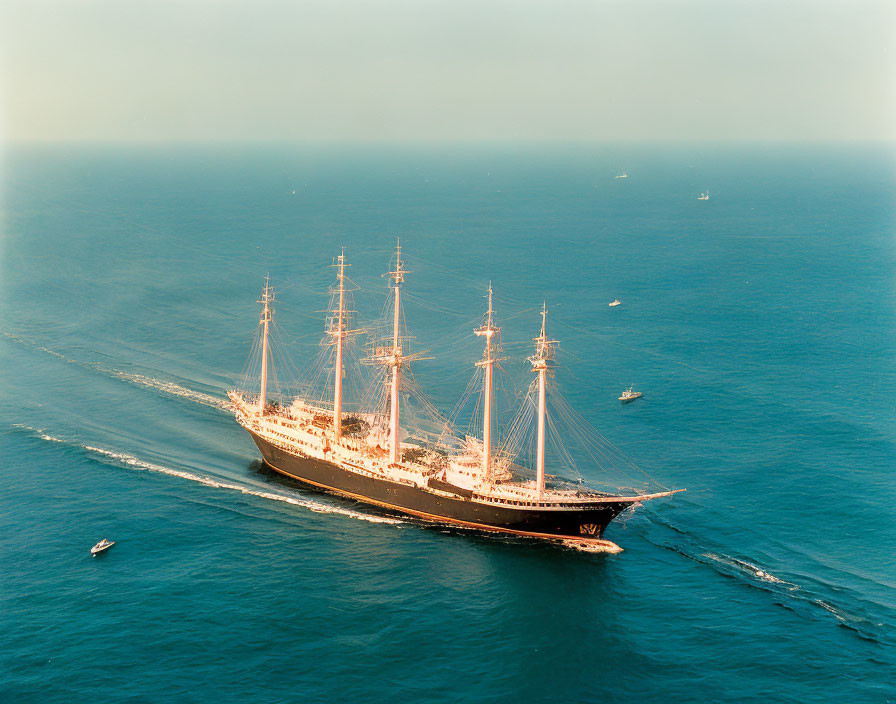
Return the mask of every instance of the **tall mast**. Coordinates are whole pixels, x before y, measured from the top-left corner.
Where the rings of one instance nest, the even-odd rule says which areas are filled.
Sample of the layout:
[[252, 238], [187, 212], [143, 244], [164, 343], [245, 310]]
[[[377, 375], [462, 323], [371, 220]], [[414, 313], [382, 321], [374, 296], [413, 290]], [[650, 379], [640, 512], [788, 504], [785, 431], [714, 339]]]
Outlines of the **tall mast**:
[[398, 433], [399, 425], [399, 404], [400, 372], [402, 361], [400, 330], [400, 285], [403, 281], [404, 271], [404, 265], [401, 259], [401, 250], [399, 241], [396, 251], [396, 269], [388, 274], [393, 281], [394, 301], [393, 338], [392, 353], [390, 361], [392, 369], [390, 415], [390, 463], [395, 464], [399, 462], [400, 449]]
[[274, 299], [274, 295], [269, 285], [269, 277], [266, 277], [265, 288], [264, 286], [262, 297], [258, 302], [264, 304], [260, 321], [263, 327], [263, 333], [260, 390], [259, 401], [259, 415], [263, 416], [266, 403], [267, 380], [268, 370], [268, 351], [269, 345], [268, 341], [269, 329], [269, 325], [272, 320], [273, 310], [270, 305]]
[[478, 336], [484, 336], [486, 345], [483, 359], [475, 364], [484, 368], [483, 399], [483, 439], [482, 470], [483, 478], [487, 480], [490, 475], [490, 459], [492, 423], [491, 418], [493, 374], [494, 365], [497, 359], [493, 357], [492, 337], [501, 330], [493, 325], [493, 289], [489, 282], [488, 295], [488, 306], [486, 324], [474, 330], [474, 334]]
[[546, 336], [546, 307], [543, 303], [541, 329], [539, 336], [533, 339], [536, 344], [536, 354], [528, 358], [534, 371], [538, 373], [539, 390], [536, 468], [537, 473], [536, 484], [539, 497], [544, 492], [545, 484], [545, 429], [546, 407], [546, 379], [549, 363], [554, 357], [554, 350], [555, 340], [548, 340]]
[[342, 434], [341, 414], [342, 410], [343, 362], [343, 344], [345, 336], [345, 260], [344, 247], [337, 259], [338, 273], [338, 309], [336, 313], [335, 329], [330, 332], [336, 339], [336, 351], [335, 374], [333, 427], [335, 436], [338, 440]]

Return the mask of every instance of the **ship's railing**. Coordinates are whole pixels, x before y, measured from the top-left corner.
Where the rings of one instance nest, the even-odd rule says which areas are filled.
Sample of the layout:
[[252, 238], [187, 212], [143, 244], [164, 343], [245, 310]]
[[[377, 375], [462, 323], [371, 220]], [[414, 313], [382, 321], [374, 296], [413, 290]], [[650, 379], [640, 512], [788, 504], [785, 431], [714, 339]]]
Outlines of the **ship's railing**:
[[553, 501], [539, 501], [527, 500], [523, 498], [516, 499], [492, 496], [494, 495], [474, 493], [473, 498], [480, 501], [505, 505], [527, 507], [550, 508], [578, 508], [595, 502], [583, 499], [576, 501], [563, 500]]

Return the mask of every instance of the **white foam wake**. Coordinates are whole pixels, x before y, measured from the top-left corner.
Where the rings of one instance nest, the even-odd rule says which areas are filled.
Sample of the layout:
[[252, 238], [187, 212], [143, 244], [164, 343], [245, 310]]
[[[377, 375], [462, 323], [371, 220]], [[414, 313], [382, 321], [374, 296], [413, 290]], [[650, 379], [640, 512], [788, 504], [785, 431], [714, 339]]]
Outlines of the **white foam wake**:
[[597, 553], [618, 554], [624, 550], [614, 543], [607, 541], [600, 543], [590, 543], [572, 539], [560, 541], [563, 546], [576, 551], [587, 553]]
[[720, 564], [725, 565], [738, 571], [749, 575], [764, 582], [786, 586], [791, 591], [799, 589], [798, 585], [779, 578], [756, 565], [746, 561], [731, 557], [720, 556], [713, 553], [703, 553], [703, 557], [707, 558]]
[[[799, 584], [785, 580], [754, 563], [728, 555], [709, 552], [697, 543], [697, 539], [686, 530], [646, 513], [652, 523], [672, 530], [679, 535], [674, 542], [657, 542], [648, 538], [653, 544], [674, 551], [690, 559], [711, 567], [722, 575], [738, 579], [779, 596], [794, 600], [794, 604], [807, 604], [821, 609], [835, 617], [841, 626], [851, 629], [864, 639], [883, 643], [879, 630], [883, 624], [873, 622], [870, 617], [861, 614], [862, 607], [856, 603], [856, 611], [850, 612], [819, 597], [813, 584], [825, 581], [805, 575], [810, 582]], [[774, 603], [791, 608], [783, 599]], [[833, 586], [836, 591], [843, 591], [839, 587]]]
[[71, 362], [72, 361], [60, 353], [45, 347], [41, 347], [37, 348], [44, 352], [62, 359], [67, 362]]
[[221, 409], [228, 410], [229, 406], [225, 399], [189, 389], [172, 382], [165, 381], [139, 374], [131, 374], [116, 370], [107, 370], [98, 368], [120, 379], [139, 385], [191, 400], [204, 405]]
[[820, 599], [816, 599], [814, 602], [835, 616], [841, 623], [846, 624], [847, 622], [847, 614], [841, 610]]
[[230, 490], [270, 500], [282, 502], [306, 508], [317, 513], [331, 513], [374, 523], [395, 524], [404, 523], [399, 519], [373, 515], [315, 501], [298, 496], [257, 490], [242, 485], [167, 467], [142, 460], [132, 454], [115, 451], [91, 445], [72, 442], [50, 435], [43, 430], [17, 424], [15, 427], [28, 431], [45, 441], [59, 443], [81, 448], [86, 451], [112, 460], [121, 465], [137, 469], [160, 473], [196, 482], [213, 488]]
[[157, 379], [142, 374], [130, 373], [114, 369], [107, 368], [96, 362], [84, 362], [73, 359], [55, 350], [48, 348], [21, 336], [3, 331], [4, 335], [22, 344], [33, 346], [45, 353], [56, 357], [67, 363], [89, 369], [141, 386], [150, 388], [183, 398], [208, 406], [225, 410], [230, 410], [226, 399], [193, 390], [172, 382]]

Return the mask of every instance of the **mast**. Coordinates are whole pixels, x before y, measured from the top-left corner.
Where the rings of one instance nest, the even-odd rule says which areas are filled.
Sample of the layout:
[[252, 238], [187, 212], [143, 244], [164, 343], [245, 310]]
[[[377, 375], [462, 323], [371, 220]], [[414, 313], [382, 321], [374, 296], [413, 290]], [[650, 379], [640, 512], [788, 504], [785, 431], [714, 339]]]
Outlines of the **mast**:
[[345, 336], [345, 258], [343, 249], [337, 259], [338, 273], [338, 309], [336, 313], [336, 323], [335, 330], [331, 330], [330, 334], [336, 337], [336, 355], [335, 368], [333, 429], [337, 440], [342, 436], [341, 413], [342, 409], [343, 363], [343, 344]]
[[273, 309], [270, 306], [274, 299], [274, 295], [269, 285], [269, 275], [266, 280], [261, 299], [257, 302], [264, 304], [260, 321], [263, 327], [263, 334], [259, 407], [258, 411], [260, 416], [263, 416], [266, 404], [266, 397], [268, 368], [268, 351], [269, 345], [268, 341], [269, 329], [269, 324], [272, 320]]
[[483, 397], [483, 437], [482, 470], [483, 478], [487, 480], [490, 475], [491, 434], [492, 426], [491, 416], [492, 400], [493, 370], [495, 362], [500, 361], [493, 357], [492, 337], [499, 332], [500, 328], [495, 327], [493, 323], [493, 289], [489, 282], [488, 295], [488, 307], [485, 325], [474, 330], [474, 334], [478, 336], [484, 336], [486, 345], [483, 359], [475, 364], [484, 368]]
[[396, 269], [388, 274], [393, 281], [394, 301], [393, 336], [392, 352], [390, 363], [392, 367], [390, 417], [390, 464], [398, 464], [400, 452], [398, 432], [399, 426], [399, 405], [400, 371], [402, 362], [400, 328], [400, 285], [403, 281], [404, 267], [401, 257], [400, 241], [398, 242], [396, 252]]
[[388, 383], [390, 412], [388, 433], [389, 459], [390, 464], [398, 464], [401, 456], [399, 435], [400, 419], [400, 396], [402, 373], [402, 367], [409, 362], [426, 358], [419, 353], [404, 354], [402, 347], [403, 339], [401, 327], [401, 285], [407, 272], [404, 262], [401, 257], [400, 241], [396, 246], [395, 264], [394, 269], [385, 275], [390, 278], [390, 285], [394, 299], [392, 339], [391, 347], [384, 343], [373, 347], [372, 354], [366, 361], [370, 363], [381, 364], [391, 369], [391, 378]]
[[554, 359], [554, 351], [553, 347], [557, 341], [546, 339], [546, 305], [543, 304], [541, 330], [539, 336], [533, 339], [536, 344], [536, 354], [528, 358], [534, 371], [538, 373], [539, 392], [537, 436], [536, 475], [536, 484], [539, 497], [543, 494], [545, 486], [545, 431], [546, 409], [546, 380], [549, 364]]

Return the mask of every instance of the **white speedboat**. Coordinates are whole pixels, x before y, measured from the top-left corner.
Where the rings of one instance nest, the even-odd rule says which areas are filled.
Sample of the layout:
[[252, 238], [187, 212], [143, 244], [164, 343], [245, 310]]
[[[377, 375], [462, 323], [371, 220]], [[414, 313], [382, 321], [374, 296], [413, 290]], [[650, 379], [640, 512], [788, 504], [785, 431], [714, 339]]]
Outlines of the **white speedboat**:
[[623, 172], [623, 173], [617, 175], [613, 178], [619, 179], [624, 178], [628, 178], [627, 173]]
[[709, 200], [710, 198], [709, 191], [707, 190], [699, 195], [697, 200]]
[[609, 307], [613, 307], [621, 305], [621, 301], [617, 300], [619, 299], [614, 299], [613, 301], [609, 303]]
[[91, 548], [90, 552], [94, 556], [112, 547], [116, 543], [107, 539], [104, 539]]
[[643, 395], [642, 392], [634, 392], [632, 386], [627, 390], [623, 391], [619, 399], [623, 403], [627, 403], [639, 398]]

